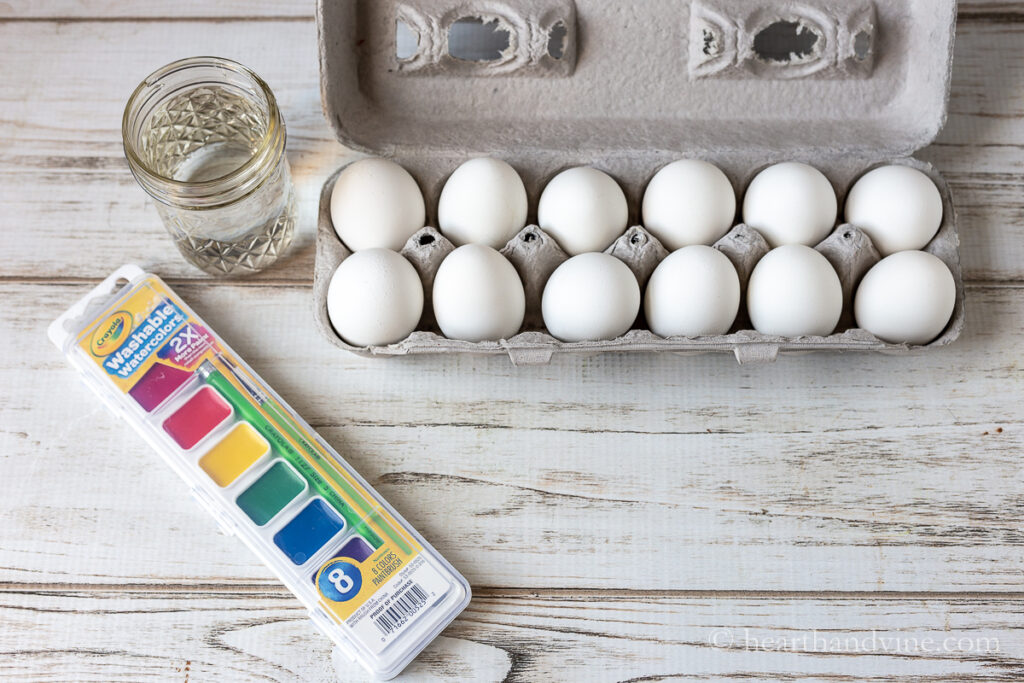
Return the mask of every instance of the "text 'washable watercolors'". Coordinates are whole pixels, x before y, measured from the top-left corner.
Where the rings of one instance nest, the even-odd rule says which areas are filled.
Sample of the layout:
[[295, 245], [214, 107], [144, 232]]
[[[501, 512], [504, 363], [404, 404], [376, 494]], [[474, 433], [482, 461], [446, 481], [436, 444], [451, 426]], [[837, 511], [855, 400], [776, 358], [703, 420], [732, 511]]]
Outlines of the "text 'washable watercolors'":
[[163, 428], [181, 448], [189, 450], [230, 416], [232, 410], [229, 404], [211, 387], [203, 387], [164, 421]]
[[297, 565], [302, 565], [312, 557], [319, 549], [344, 528], [344, 520], [323, 499], [314, 499], [274, 536], [274, 543]]
[[264, 525], [274, 517], [289, 503], [305, 489], [305, 482], [286, 462], [278, 460], [264, 474], [237, 498], [237, 504], [253, 522], [260, 526]]
[[128, 392], [141, 407], [148, 412], [151, 412], [161, 404], [177, 389], [193, 376], [193, 373], [179, 368], [156, 362], [146, 372], [134, 386]]
[[233, 426], [229, 432], [204, 455], [199, 460], [200, 467], [221, 487], [226, 487], [269, 451], [269, 443], [247, 422], [239, 422]]

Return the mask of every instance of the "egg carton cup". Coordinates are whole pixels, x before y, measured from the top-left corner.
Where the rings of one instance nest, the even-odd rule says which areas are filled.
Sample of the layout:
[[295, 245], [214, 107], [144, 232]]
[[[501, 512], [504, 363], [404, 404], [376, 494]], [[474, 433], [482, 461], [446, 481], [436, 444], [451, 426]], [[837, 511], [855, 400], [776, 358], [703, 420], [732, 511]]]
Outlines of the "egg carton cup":
[[[434, 319], [431, 302], [433, 280], [441, 263], [456, 247], [435, 227], [425, 227], [412, 236], [400, 253], [411, 262], [423, 282], [425, 297], [424, 314], [417, 331], [398, 343], [385, 346], [356, 347], [345, 342], [333, 329], [327, 311], [327, 290], [334, 271], [351, 253], [336, 235], [330, 216], [331, 192], [337, 173], [325, 183], [321, 194], [314, 279], [317, 324], [332, 344], [363, 356], [378, 357], [444, 353], [507, 354], [514, 365], [547, 364], [556, 353], [584, 353], [614, 351], [667, 351], [685, 354], [732, 352], [740, 363], [773, 361], [781, 353], [830, 350], [835, 351], [857, 350], [896, 353], [947, 345], [958, 337], [964, 325], [964, 295], [954, 209], [946, 182], [926, 163], [911, 159], [890, 161], [923, 170], [938, 186], [943, 199], [944, 219], [939, 231], [924, 250], [937, 256], [950, 268], [956, 283], [956, 305], [951, 321], [939, 338], [924, 346], [885, 343], [866, 331], [855, 327], [852, 302], [861, 277], [882, 258], [866, 233], [853, 224], [839, 224], [828, 237], [815, 247], [835, 268], [843, 288], [843, 313], [834, 335], [787, 338], [763, 334], [752, 329], [745, 307], [746, 284], [757, 262], [771, 249], [759, 232], [741, 222], [712, 246], [730, 259], [739, 274], [742, 296], [739, 314], [729, 334], [694, 337], [660, 337], [646, 329], [642, 310], [635, 327], [621, 337], [606, 341], [565, 343], [545, 331], [540, 307], [545, 284], [556, 268], [569, 258], [553, 238], [535, 224], [524, 227], [500, 252], [514, 265], [523, 283], [526, 297], [526, 310], [522, 332], [508, 339], [492, 342], [467, 342], [443, 337]], [[623, 261], [632, 270], [643, 292], [652, 272], [670, 252], [642, 226], [632, 226], [604, 252]]]
[[[325, 182], [321, 195], [314, 280], [314, 309], [319, 328], [332, 343], [354, 353], [373, 357], [458, 353], [508, 355], [515, 365], [544, 364], [560, 353], [632, 352], [733, 353], [741, 363], [773, 361], [779, 354], [812, 351], [872, 351], [899, 355], [944, 346], [958, 338], [964, 326], [964, 298], [955, 211], [947, 183], [931, 166], [912, 157], [935, 138], [945, 123], [956, 16], [956, 0], [651, 0], [630, 4], [609, 0], [317, 0], [323, 110], [339, 141], [353, 150], [394, 160], [412, 173], [425, 197], [428, 225], [437, 225], [437, 202], [445, 182], [458, 166], [473, 157], [492, 156], [508, 161], [521, 175], [529, 197], [529, 224], [501, 250], [523, 279], [527, 308], [522, 332], [505, 341], [472, 343], [441, 336], [431, 310], [432, 281], [440, 263], [454, 246], [433, 227], [423, 228], [402, 249], [424, 282], [425, 310], [419, 329], [400, 343], [377, 347], [353, 347], [336, 335], [325, 309], [331, 274], [350, 253], [335, 234], [330, 215], [330, 196], [337, 173]], [[769, 164], [802, 161], [822, 170], [836, 190], [841, 215], [847, 191], [860, 176], [879, 165], [899, 163], [924, 171], [940, 190], [945, 214], [939, 232], [925, 248], [947, 264], [956, 282], [955, 311], [943, 334], [926, 346], [888, 344], [853, 326], [852, 298], [860, 278], [880, 258], [869, 238], [854, 225], [839, 224], [817, 248], [834, 265], [844, 288], [844, 311], [835, 335], [782, 338], [752, 331], [744, 300], [730, 334], [692, 338], [661, 338], [647, 330], [642, 311], [632, 331], [613, 341], [564, 343], [546, 333], [539, 309], [547, 277], [568, 257], [537, 224], [536, 207], [543, 188], [559, 171], [590, 165], [615, 177], [627, 197], [630, 228], [607, 251], [629, 265], [642, 287], [668, 251], [643, 227], [640, 209], [645, 188], [659, 168], [683, 158], [703, 159], [719, 166], [730, 179], [740, 204], [751, 179]], [[739, 223], [715, 246], [733, 261], [744, 289], [753, 267], [769, 248], [757, 231]], [[453, 27], [468, 20], [479, 30], [497, 31], [508, 43], [494, 60], [469, 61], [453, 56]], [[780, 30], [799, 42], [815, 38], [806, 50], [765, 55], [765, 35]], [[416, 38], [413, 54], [403, 52], [396, 29], [403, 27]]]

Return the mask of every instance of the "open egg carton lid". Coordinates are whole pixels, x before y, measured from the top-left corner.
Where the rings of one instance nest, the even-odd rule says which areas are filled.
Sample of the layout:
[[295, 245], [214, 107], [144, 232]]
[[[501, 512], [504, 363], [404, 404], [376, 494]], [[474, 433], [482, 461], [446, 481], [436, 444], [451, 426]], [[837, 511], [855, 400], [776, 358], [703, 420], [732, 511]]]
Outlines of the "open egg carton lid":
[[[952, 271], [957, 287], [956, 309], [946, 331], [924, 349], [948, 344], [960, 335], [965, 317], [955, 213], [947, 184], [929, 165], [907, 157], [935, 139], [945, 122], [956, 14], [956, 0], [646, 0], [642, 3], [587, 0], [318, 0], [322, 108], [341, 144], [400, 163], [417, 179], [426, 199], [428, 225], [436, 225], [437, 200], [448, 177], [464, 160], [492, 155], [510, 162], [522, 176], [530, 199], [530, 223], [535, 223], [537, 199], [548, 180], [566, 168], [588, 164], [612, 174], [626, 192], [633, 228], [610, 249], [643, 278], [631, 258], [657, 263], [658, 257], [637, 254], [637, 240], [652, 243], [645, 252], [665, 252], [639, 224], [643, 189], [659, 168], [679, 158], [701, 158], [721, 166], [740, 196], [757, 171], [782, 160], [806, 161], [824, 172], [837, 191], [841, 208], [850, 185], [867, 170], [885, 163], [904, 163], [926, 172], [939, 186], [945, 210], [942, 228], [926, 249], [940, 257]], [[387, 347], [353, 348], [336, 335], [326, 315], [326, 293], [331, 274], [348, 253], [332, 227], [329, 206], [334, 174], [323, 187], [318, 223], [314, 293], [317, 322], [332, 342], [353, 352], [376, 356], [458, 352], [508, 354], [515, 363], [543, 363], [559, 352], [629, 351], [732, 352], [742, 361], [771, 360], [780, 352], [812, 350], [871, 350], [900, 353], [920, 348], [884, 343], [862, 330], [843, 328], [828, 337], [774, 338], [752, 331], [741, 318], [730, 335], [662, 339], [641, 328], [611, 342], [563, 343], [545, 333], [535, 317], [541, 291], [553, 256], [536, 245], [516, 244], [526, 238], [557, 248], [532, 224], [505, 248], [527, 287], [527, 321], [521, 334], [498, 343], [465, 343], [437, 335], [428, 309], [420, 330], [404, 341]], [[879, 257], [855, 226], [839, 225], [822, 249], [838, 269], [848, 294], [844, 320], [850, 322], [850, 279]], [[404, 251], [423, 276], [429, 301], [432, 264], [447, 241], [428, 229], [435, 246], [410, 243]], [[725, 250], [744, 277], [742, 257]], [[740, 224], [726, 239], [749, 234]]]

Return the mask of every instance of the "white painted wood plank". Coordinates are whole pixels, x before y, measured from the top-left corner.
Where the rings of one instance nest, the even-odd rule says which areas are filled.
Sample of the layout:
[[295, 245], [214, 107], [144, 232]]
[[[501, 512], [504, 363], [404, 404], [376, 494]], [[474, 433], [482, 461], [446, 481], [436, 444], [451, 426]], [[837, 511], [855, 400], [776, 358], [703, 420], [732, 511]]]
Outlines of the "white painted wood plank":
[[232, 18], [249, 20], [286, 17], [293, 18], [308, 18], [311, 22], [315, 11], [315, 0], [218, 0], [214, 2], [182, 2], [178, 0], [147, 0], [143, 2], [134, 2], [130, 0], [47, 0], [43, 2], [28, 0], [4, 0], [0, 5], [0, 20], [7, 18], [101, 19], [162, 20], [186, 18]]
[[1024, 13], [1024, 3], [1019, 0], [959, 0], [958, 5], [958, 10], [961, 17], [972, 17], [980, 15], [1010, 15]]
[[948, 121], [936, 144], [922, 151], [918, 156], [932, 162], [944, 175], [952, 186], [962, 246], [961, 255], [968, 277], [980, 280], [1020, 280], [1024, 258], [1020, 247], [1024, 229], [1024, 23], [1009, 24], [994, 18], [994, 21], [962, 23], [958, 31]]
[[[0, 22], [5, 79], [0, 80], [5, 135], [0, 136], [0, 232], [5, 238], [6, 249], [0, 275], [17, 278], [59, 277], [98, 278], [122, 262], [138, 261], [171, 278], [204, 278], [177, 255], [141, 189], [136, 186], [123, 159], [119, 129], [122, 106], [133, 88], [152, 68], [185, 54], [217, 53], [244, 61], [265, 76], [277, 93], [290, 129], [289, 153], [300, 198], [299, 235], [291, 256], [260, 278], [306, 282], [311, 279], [314, 211], [321, 183], [347, 157], [322, 118], [318, 95], [315, 27], [311, 22], [90, 23]], [[949, 123], [937, 144], [921, 152], [951, 180], [961, 220], [962, 254], [967, 278], [978, 281], [1024, 281], [1024, 43], [1024, 23], [972, 20], [960, 25]]]
[[[516, 369], [500, 358], [366, 360], [340, 352], [318, 336], [308, 311], [307, 288], [239, 286], [179, 286], [181, 294], [478, 587], [743, 590], [1024, 590], [1020, 491], [1024, 482], [1020, 410], [1024, 396], [1017, 341], [1024, 333], [1024, 297], [1017, 287], [970, 287], [968, 294], [970, 323], [963, 339], [951, 348], [909, 357], [816, 355], [785, 359], [769, 367], [739, 367], [731, 357], [606, 356], [560, 360], [549, 367]], [[0, 356], [0, 476], [6, 504], [0, 508], [0, 581], [92, 583], [267, 583], [270, 575], [236, 541], [213, 534], [214, 523], [189, 502], [184, 487], [125, 425], [113, 421], [42, 338], [45, 324], [86, 288], [76, 285], [4, 284], [1, 324], [15, 353]], [[652, 558], [655, 569], [635, 577], [623, 576], [621, 555]]]
[[[449, 681], [794, 680], [845, 681], [881, 677], [888, 681], [1018, 680], [1024, 673], [1024, 622], [1017, 601], [988, 597], [921, 597], [912, 600], [772, 597], [644, 596], [499, 593], [477, 596], [464, 614], [407, 669], [401, 681]], [[139, 592], [21, 591], [0, 592], [0, 676], [7, 679], [116, 681], [141, 679], [358, 681], [369, 679], [316, 632], [300, 608], [282, 591]]]

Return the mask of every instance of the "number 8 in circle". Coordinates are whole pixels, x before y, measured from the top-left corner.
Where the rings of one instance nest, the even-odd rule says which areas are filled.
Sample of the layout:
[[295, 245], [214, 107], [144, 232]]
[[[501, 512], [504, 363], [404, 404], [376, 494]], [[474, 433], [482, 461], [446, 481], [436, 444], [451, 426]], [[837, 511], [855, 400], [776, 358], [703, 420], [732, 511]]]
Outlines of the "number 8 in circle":
[[350, 600], [358, 594], [362, 584], [361, 573], [357, 567], [343, 559], [337, 558], [329, 562], [321, 568], [317, 578], [317, 586], [321, 594], [329, 600], [336, 602], [342, 602]]

